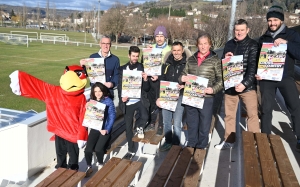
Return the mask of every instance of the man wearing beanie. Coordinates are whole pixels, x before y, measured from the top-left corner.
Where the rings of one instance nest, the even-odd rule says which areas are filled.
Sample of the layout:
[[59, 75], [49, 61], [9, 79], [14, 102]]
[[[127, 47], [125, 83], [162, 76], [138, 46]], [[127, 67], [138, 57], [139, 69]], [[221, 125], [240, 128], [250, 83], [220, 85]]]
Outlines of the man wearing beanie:
[[[163, 134], [163, 129], [162, 110], [156, 106], [156, 101], [159, 96], [159, 88], [160, 84], [159, 83], [158, 76], [153, 76], [150, 78], [148, 78], [149, 82], [150, 82], [151, 88], [147, 94], [150, 104], [149, 112], [150, 120], [149, 124], [145, 130], [146, 131], [150, 130], [154, 130], [157, 117], [157, 114], [159, 114], [159, 122], [157, 132], [158, 136]], [[163, 59], [162, 63], [165, 63], [166, 59], [166, 55], [165, 54], [170, 51], [171, 51], [171, 47], [167, 45], [167, 37], [168, 37], [166, 28], [163, 26], [159, 26], [155, 29], [154, 33], [155, 41], [156, 43], [148, 47], [155, 48], [161, 48], [162, 50], [162, 59]]]
[[297, 143], [296, 147], [299, 152], [300, 150], [300, 103], [299, 96], [294, 80], [294, 66], [295, 60], [300, 60], [300, 54], [298, 50], [300, 49], [300, 35], [295, 31], [288, 28], [284, 23], [284, 13], [282, 7], [278, 6], [272, 6], [268, 11], [266, 18], [268, 25], [268, 29], [265, 34], [260, 37], [259, 42], [261, 46], [263, 42], [264, 43], [274, 43], [274, 46], [277, 46], [281, 44], [287, 44], [287, 51], [282, 79], [281, 81], [262, 80], [260, 76], [256, 75], [257, 80], [260, 80], [260, 88], [262, 103], [261, 108], [262, 112], [261, 119], [261, 131], [264, 133], [271, 134], [272, 123], [272, 113], [275, 100], [274, 100], [277, 88], [278, 88], [284, 99], [287, 107], [291, 115], [293, 127], [295, 133], [297, 137]]

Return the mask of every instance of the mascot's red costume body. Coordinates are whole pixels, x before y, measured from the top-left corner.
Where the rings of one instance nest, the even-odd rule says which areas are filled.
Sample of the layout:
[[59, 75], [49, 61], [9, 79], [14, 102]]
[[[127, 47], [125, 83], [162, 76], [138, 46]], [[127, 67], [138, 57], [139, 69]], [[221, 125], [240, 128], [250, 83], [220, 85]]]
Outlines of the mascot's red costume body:
[[[55, 144], [57, 159], [57, 164], [54, 168], [58, 168], [60, 167], [78, 170], [78, 162], [79, 148], [84, 147], [88, 136], [87, 129], [82, 125], [85, 109], [86, 100], [84, 94], [84, 89], [87, 82], [86, 75], [82, 67], [80, 66], [75, 65], [71, 66], [67, 66], [60, 80], [60, 86], [51, 85], [32, 76], [24, 72], [17, 70], [10, 75], [11, 81], [11, 86], [13, 93], [26, 97], [35, 98], [40, 100], [46, 103], [47, 119], [47, 130], [55, 134]], [[67, 165], [66, 156], [68, 152], [70, 159]]]

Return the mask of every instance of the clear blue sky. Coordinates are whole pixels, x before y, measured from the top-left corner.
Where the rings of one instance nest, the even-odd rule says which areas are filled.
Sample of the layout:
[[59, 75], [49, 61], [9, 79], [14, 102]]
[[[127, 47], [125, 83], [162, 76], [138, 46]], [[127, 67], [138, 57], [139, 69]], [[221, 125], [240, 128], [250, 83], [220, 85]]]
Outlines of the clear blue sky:
[[[50, 8], [54, 7], [55, 4], [56, 9], [65, 9], [84, 10], [91, 10], [95, 6], [97, 10], [99, 4], [98, 0], [49, 0], [49, 4]], [[18, 6], [23, 6], [23, 2], [28, 7], [35, 7], [39, 4], [40, 7], [46, 8], [46, 6], [47, 0], [4, 0], [0, 0], [0, 4], [4, 4]], [[140, 4], [145, 2], [147, 0], [100, 0], [100, 9], [102, 10], [106, 10], [108, 9], [116, 2], [127, 5], [131, 2], [133, 2], [136, 4]]]

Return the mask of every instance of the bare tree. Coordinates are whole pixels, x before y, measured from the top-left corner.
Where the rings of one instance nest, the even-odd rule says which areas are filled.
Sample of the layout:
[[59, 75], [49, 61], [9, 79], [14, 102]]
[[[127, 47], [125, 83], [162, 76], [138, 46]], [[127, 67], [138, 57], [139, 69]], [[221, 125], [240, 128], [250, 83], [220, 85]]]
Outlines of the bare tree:
[[135, 15], [131, 16], [128, 18], [125, 30], [125, 34], [126, 33], [129, 35], [134, 37], [135, 39], [135, 45], [137, 45], [137, 41], [139, 37], [144, 35], [145, 31], [145, 26], [146, 20], [144, 16], [137, 14], [133, 14]]
[[50, 19], [49, 16], [50, 13], [49, 10], [50, 12], [49, 7], [49, 0], [47, 0], [46, 9], [46, 15], [47, 23], [48, 31], [50, 29], [49, 20]]
[[213, 49], [217, 49], [224, 46], [227, 41], [227, 37], [229, 26], [229, 18], [227, 17], [223, 17], [219, 16], [215, 19], [210, 19], [205, 29], [205, 32], [209, 33], [211, 35], [212, 39]]
[[249, 25], [250, 30], [249, 35], [250, 37], [254, 39], [258, 38], [264, 34], [267, 29], [267, 23], [263, 20], [266, 18], [255, 18], [253, 19], [247, 20]]
[[37, 5], [37, 10], [36, 19], [39, 26], [38, 30], [39, 29], [41, 28], [40, 16], [40, 12], [39, 1]]
[[116, 44], [118, 41], [118, 35], [122, 33], [124, 30], [124, 29], [126, 22], [126, 18], [122, 14], [121, 12], [123, 7], [121, 4], [117, 3], [102, 16], [101, 27], [101, 33], [109, 35], [111, 34], [116, 36]]
[[23, 3], [22, 20], [21, 18], [21, 22], [23, 28], [24, 25], [26, 28], [27, 14], [27, 8], [25, 3]]

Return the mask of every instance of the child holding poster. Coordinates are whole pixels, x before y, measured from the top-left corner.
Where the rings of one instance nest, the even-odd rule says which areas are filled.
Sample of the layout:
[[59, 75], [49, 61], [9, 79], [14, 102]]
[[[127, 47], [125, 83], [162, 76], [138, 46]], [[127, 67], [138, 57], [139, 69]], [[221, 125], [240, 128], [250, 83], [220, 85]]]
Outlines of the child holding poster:
[[113, 101], [112, 101], [110, 92], [107, 87], [102, 84], [102, 83], [97, 82], [91, 87], [90, 99], [93, 100], [100, 102], [106, 105], [106, 108], [104, 112], [104, 117], [103, 121], [102, 130], [99, 130], [91, 129], [88, 137], [87, 144], [85, 150], [85, 158], [88, 166], [86, 170], [86, 177], [89, 177], [93, 171], [91, 163], [92, 161], [93, 152], [95, 152], [98, 160], [97, 165], [101, 167], [102, 165], [103, 167], [103, 160], [104, 154], [106, 150], [108, 141], [111, 135], [111, 130], [116, 117], [115, 107]]

